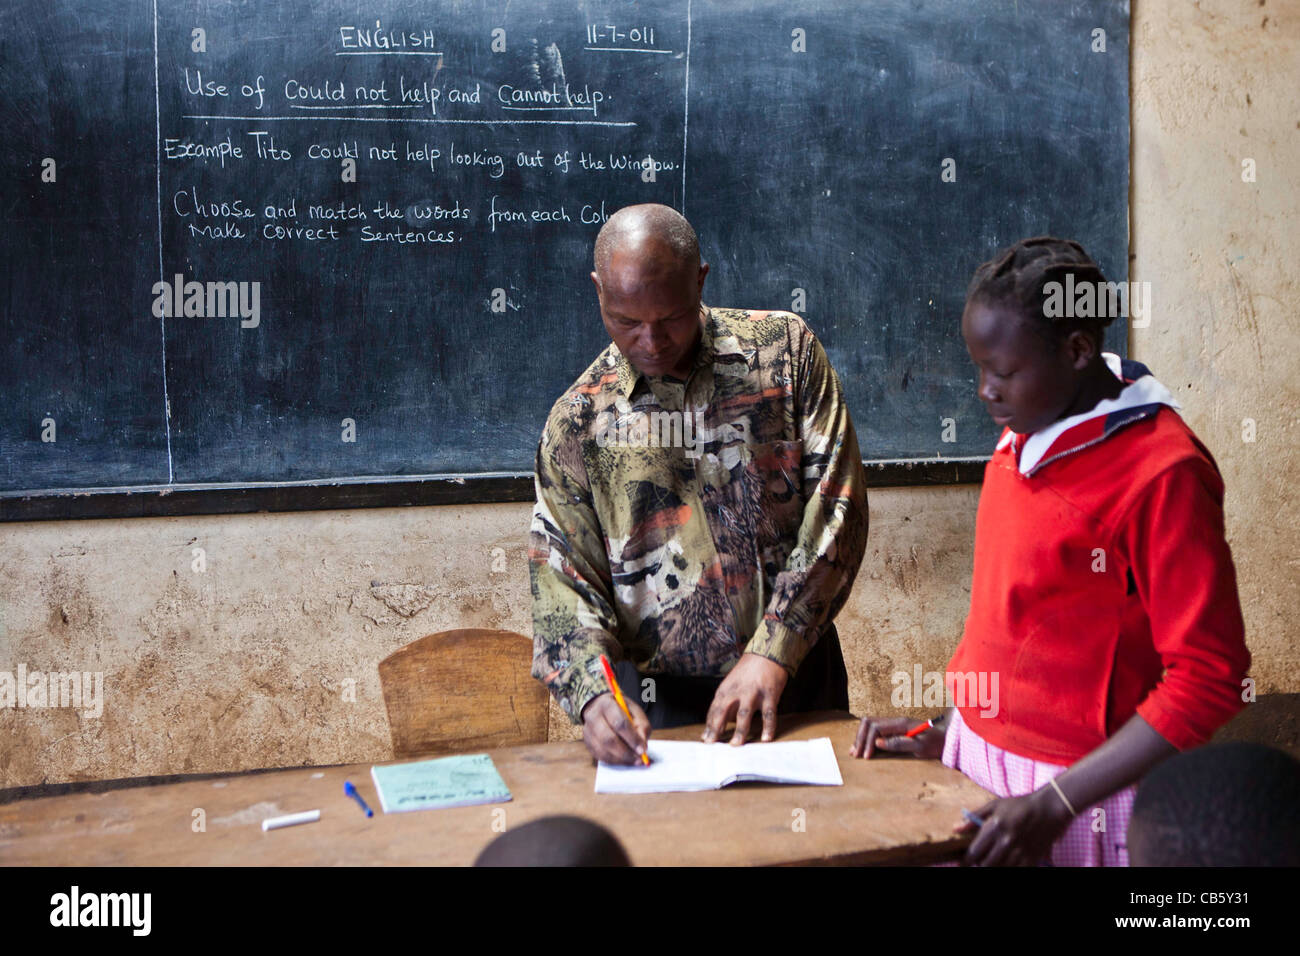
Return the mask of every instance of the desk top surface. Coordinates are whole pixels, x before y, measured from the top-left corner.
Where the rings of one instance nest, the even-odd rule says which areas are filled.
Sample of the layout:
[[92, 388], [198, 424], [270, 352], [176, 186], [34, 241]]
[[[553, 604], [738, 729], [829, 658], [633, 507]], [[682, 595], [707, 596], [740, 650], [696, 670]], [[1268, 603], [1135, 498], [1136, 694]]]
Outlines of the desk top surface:
[[[0, 865], [469, 865], [503, 827], [514, 827], [547, 814], [566, 813], [594, 819], [615, 832], [636, 865], [736, 865], [922, 863], [953, 856], [967, 840], [951, 833], [963, 807], [977, 809], [989, 796], [961, 774], [935, 762], [904, 758], [859, 760], [846, 756], [859, 722], [845, 712], [784, 716], [778, 740], [831, 737], [846, 785], [839, 787], [738, 784], [716, 791], [632, 795], [594, 794], [595, 768], [582, 742], [540, 744], [488, 751], [514, 798], [508, 803], [384, 815], [366, 764], [296, 769], [18, 801], [0, 806]], [[263, 833], [262, 819], [312, 809], [321, 809], [321, 821]], [[376, 812], [369, 820], [342, 789], [349, 778]], [[662, 739], [698, 739], [698, 727], [658, 732]], [[202, 809], [206, 829], [195, 832], [196, 810]]]

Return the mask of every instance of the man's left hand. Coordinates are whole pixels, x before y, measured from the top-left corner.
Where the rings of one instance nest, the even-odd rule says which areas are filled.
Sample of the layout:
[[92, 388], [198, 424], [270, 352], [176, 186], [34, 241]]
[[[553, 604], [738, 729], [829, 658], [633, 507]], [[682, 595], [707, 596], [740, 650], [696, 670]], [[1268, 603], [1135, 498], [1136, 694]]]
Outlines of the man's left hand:
[[785, 668], [773, 661], [758, 654], [745, 653], [719, 686], [708, 713], [706, 727], [702, 740], [709, 743], [716, 742], [733, 716], [737, 723], [730, 744], [739, 746], [746, 741], [755, 712], [762, 715], [762, 742], [774, 740], [777, 722], [777, 705], [789, 677]]

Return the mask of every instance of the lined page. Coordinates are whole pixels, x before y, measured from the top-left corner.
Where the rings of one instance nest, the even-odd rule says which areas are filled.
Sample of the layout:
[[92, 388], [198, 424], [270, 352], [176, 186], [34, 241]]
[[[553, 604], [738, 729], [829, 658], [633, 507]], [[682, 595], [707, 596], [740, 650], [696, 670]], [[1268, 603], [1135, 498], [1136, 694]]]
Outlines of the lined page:
[[719, 789], [728, 783], [742, 780], [792, 784], [843, 785], [831, 739], [824, 737], [813, 740], [746, 744], [737, 748], [721, 742], [711, 744], [689, 741], [650, 741], [648, 751], [652, 762], [650, 766], [639, 765], [625, 766], [600, 763], [596, 772], [595, 791], [599, 793], [646, 793]]

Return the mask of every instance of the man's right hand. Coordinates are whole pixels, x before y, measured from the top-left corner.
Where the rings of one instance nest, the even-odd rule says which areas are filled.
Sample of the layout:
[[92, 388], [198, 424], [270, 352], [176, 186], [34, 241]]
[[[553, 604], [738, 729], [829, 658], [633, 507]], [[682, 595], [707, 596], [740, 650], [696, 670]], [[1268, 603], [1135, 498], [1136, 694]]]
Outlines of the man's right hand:
[[641, 764], [640, 755], [646, 752], [651, 729], [650, 721], [636, 702], [625, 698], [632, 720], [630, 725], [611, 693], [605, 692], [591, 699], [582, 710], [583, 740], [592, 756], [598, 760], [613, 764]]

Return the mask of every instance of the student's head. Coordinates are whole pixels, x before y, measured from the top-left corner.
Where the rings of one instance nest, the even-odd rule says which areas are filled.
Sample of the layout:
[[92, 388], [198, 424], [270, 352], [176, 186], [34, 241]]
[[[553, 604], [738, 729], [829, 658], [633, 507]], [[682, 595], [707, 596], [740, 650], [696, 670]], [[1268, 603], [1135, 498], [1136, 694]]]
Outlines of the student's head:
[[595, 822], [573, 816], [551, 816], [538, 819], [509, 830], [485, 847], [473, 864], [477, 867], [520, 867], [543, 866], [553, 867], [630, 866], [630, 861], [625, 850], [613, 834]]
[[[996, 422], [1022, 434], [1038, 431], [1064, 415], [1074, 402], [1084, 381], [1104, 370], [1101, 354], [1103, 331], [1110, 318], [1075, 317], [1074, 302], [1064, 303], [1064, 288], [1105, 282], [1100, 269], [1077, 242], [1049, 237], [1023, 239], [977, 269], [968, 289], [961, 327], [968, 351], [978, 368], [979, 396]], [[1051, 283], [1061, 283], [1059, 291]]]
[[1283, 751], [1253, 743], [1226, 743], [1184, 752], [1160, 764], [1145, 777], [1138, 788], [1127, 835], [1130, 862], [1136, 866], [1300, 866], [1300, 762]]
[[701, 264], [696, 234], [685, 218], [667, 206], [652, 204], [628, 206], [611, 215], [596, 237], [593, 278], [605, 327], [618, 348], [637, 369], [648, 375], [676, 374], [683, 377], [689, 371], [699, 339], [701, 291], [709, 266]]

